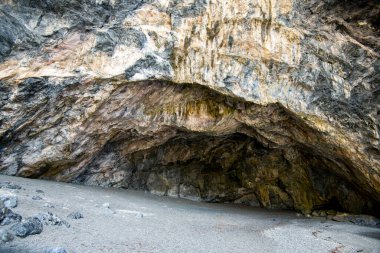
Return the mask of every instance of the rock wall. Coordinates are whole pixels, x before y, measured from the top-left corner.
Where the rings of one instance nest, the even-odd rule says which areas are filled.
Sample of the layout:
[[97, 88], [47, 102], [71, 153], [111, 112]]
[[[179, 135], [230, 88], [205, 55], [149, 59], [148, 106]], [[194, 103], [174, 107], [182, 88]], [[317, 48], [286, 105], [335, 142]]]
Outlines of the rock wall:
[[60, 0], [19, 1], [7, 0], [0, 3], [0, 171], [5, 174], [72, 182], [148, 190], [156, 193], [210, 201], [235, 202], [272, 207], [289, 208], [305, 211], [330, 208], [353, 212], [375, 213], [380, 204], [380, 154], [379, 143], [380, 75], [379, 5], [377, 1], [251, 0], [228, 1], [210, 0], [139, 0]]

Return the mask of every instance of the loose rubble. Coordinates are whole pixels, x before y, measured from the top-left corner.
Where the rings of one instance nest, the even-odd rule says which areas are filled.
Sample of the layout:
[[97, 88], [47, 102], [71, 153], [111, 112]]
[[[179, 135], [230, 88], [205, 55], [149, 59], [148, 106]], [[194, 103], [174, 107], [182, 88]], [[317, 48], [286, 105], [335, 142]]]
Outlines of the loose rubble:
[[67, 227], [68, 229], [70, 226], [71, 225], [67, 222], [63, 220], [54, 214], [50, 212], [46, 212], [48, 213], [40, 213], [36, 216], [42, 223], [46, 225], [61, 226], [63, 225]]

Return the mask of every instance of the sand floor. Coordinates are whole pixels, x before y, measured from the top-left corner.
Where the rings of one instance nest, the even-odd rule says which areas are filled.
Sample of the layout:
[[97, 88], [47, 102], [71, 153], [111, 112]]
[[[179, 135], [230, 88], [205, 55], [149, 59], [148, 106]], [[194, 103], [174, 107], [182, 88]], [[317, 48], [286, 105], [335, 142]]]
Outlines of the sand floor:
[[[30, 236], [24, 239], [16, 238], [11, 242], [0, 244], [0, 253], [26, 252], [41, 253], [49, 247], [64, 247], [69, 253], [104, 252], [190, 252], [194, 253], [229, 252], [276, 252], [280, 253], [313, 252], [367, 252], [380, 253], [380, 229], [339, 222], [327, 221], [323, 218], [314, 218], [298, 217], [295, 212], [261, 209], [229, 204], [217, 204], [193, 202], [188, 200], [154, 196], [147, 193], [127, 190], [102, 188], [4, 176], [0, 176], [0, 182], [9, 181], [21, 186], [21, 190], [1, 189], [17, 195], [19, 204], [13, 211], [21, 214], [24, 218], [48, 211], [69, 222], [71, 226], [44, 226], [42, 234]], [[85, 218], [77, 220], [70, 219], [66, 216], [73, 211], [80, 211]], [[40, 196], [42, 200], [33, 200], [32, 196]], [[55, 208], [47, 207], [45, 203], [50, 203]]]

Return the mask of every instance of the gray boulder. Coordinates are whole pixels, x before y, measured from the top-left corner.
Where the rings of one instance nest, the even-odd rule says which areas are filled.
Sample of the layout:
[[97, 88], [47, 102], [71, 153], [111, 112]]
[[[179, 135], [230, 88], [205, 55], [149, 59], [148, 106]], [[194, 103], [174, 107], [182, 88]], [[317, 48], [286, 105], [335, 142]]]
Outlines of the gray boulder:
[[17, 207], [18, 201], [18, 199], [16, 195], [1, 195], [0, 198], [1, 202], [3, 202], [5, 207], [9, 208], [13, 208]]
[[36, 217], [30, 217], [32, 218], [27, 218], [26, 220], [16, 224], [11, 227], [10, 229], [14, 234], [15, 235], [19, 237], [24, 238], [30, 235], [39, 234], [43, 231], [43, 225], [41, 221]]

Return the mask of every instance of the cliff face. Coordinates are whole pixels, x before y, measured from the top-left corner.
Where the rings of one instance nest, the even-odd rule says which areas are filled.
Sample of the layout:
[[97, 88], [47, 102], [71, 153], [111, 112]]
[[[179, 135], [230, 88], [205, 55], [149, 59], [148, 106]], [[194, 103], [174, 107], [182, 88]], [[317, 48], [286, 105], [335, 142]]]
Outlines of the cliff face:
[[147, 190], [157, 193], [210, 201], [237, 202], [268, 207], [284, 207], [308, 212], [315, 209], [338, 209], [353, 212], [375, 213], [380, 204], [380, 151], [379, 144], [380, 72], [379, 5], [377, 1], [251, 0], [226, 1], [216, 0], [139, 0], [56, 0], [22, 1], [5, 0], [0, 5], [0, 169], [3, 174]]

